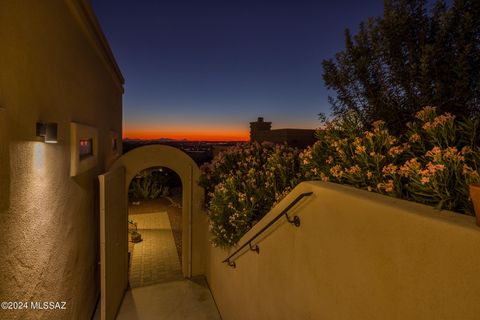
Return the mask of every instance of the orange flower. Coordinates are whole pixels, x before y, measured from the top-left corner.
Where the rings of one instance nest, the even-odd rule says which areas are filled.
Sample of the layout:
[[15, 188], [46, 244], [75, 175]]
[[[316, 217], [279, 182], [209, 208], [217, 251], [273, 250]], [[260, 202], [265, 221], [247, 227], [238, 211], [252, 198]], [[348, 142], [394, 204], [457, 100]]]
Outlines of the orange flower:
[[372, 178], [373, 174], [371, 171], [367, 171], [366, 175], [368, 180], [370, 180]]
[[355, 166], [349, 167], [351, 168], [344, 170], [348, 173], [352, 174], [359, 173], [361, 169], [360, 168], [358, 165], [353, 165]]
[[335, 165], [334, 167], [330, 168], [330, 172], [334, 177], [339, 178], [344, 174], [344, 173], [341, 166], [339, 165]]
[[428, 117], [436, 112], [436, 107], [429, 106], [425, 106], [424, 108], [416, 113], [415, 117], [425, 122]]
[[430, 180], [430, 178], [426, 176], [424, 177], [422, 177], [421, 182], [423, 184], [425, 184], [429, 182]]
[[392, 175], [396, 173], [398, 167], [396, 165], [392, 164], [388, 164], [388, 165], [383, 167], [382, 171], [385, 177], [387, 175]]
[[395, 147], [391, 147], [388, 152], [389, 154], [389, 155], [393, 156], [402, 154], [404, 152], [403, 148], [402, 148], [399, 146], [393, 146]]
[[366, 147], [362, 145], [358, 145], [357, 147], [356, 145], [355, 153], [357, 154], [361, 154], [365, 153], [366, 149]]
[[419, 142], [421, 139], [420, 135], [416, 133], [415, 133], [411, 135], [409, 139], [409, 141], [415, 143], [415, 142]]

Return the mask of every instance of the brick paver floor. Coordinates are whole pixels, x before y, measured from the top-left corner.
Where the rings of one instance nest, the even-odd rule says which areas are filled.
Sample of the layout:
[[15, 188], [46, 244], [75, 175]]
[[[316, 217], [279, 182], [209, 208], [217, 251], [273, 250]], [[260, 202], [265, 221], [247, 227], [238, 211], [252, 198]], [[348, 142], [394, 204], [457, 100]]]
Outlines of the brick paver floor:
[[169, 220], [166, 212], [155, 212], [129, 215], [129, 219], [138, 223], [138, 230], [142, 237], [143, 241], [135, 244], [132, 257], [130, 273], [130, 287], [135, 288], [165, 282], [183, 279], [180, 263], [177, 253]]

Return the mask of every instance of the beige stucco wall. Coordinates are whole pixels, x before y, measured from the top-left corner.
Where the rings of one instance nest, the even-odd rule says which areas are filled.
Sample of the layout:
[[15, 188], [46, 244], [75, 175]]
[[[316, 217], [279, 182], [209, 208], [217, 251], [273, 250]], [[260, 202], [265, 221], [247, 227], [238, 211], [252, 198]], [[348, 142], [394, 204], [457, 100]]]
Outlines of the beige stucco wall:
[[[90, 319], [99, 292], [98, 261], [99, 257], [97, 175], [105, 170], [111, 130], [122, 132], [122, 79], [102, 37], [95, 28], [95, 20], [83, 9], [81, 0], [49, 1], [26, 0], [22, 1], [9, 0], [0, 2], [0, 212], [0, 301], [67, 301], [67, 311], [0, 311], [0, 319]], [[77, 177], [70, 178], [70, 121], [97, 127], [99, 135], [98, 163], [95, 167]], [[58, 144], [45, 144], [35, 137], [35, 125], [37, 121], [58, 123]]]
[[440, 212], [429, 207], [339, 185], [319, 182], [307, 182], [301, 184], [295, 189], [242, 239], [241, 243], [250, 237], [298, 195], [303, 192], [313, 191], [314, 195], [303, 200], [292, 212], [301, 217], [301, 226], [297, 228], [287, 223], [283, 218], [272, 233], [259, 243], [260, 253], [248, 252], [236, 260], [236, 269], [228, 267], [220, 262], [229, 254], [223, 250], [211, 248], [207, 275], [210, 286], [223, 319], [330, 319], [334, 320], [349, 319], [480, 319], [480, 228], [475, 226], [474, 218], [445, 211]]
[[161, 166], [166, 167], [176, 172], [179, 176], [182, 182], [182, 269], [185, 277], [200, 275], [205, 274], [206, 250], [205, 244], [207, 237], [207, 217], [203, 209], [204, 189], [198, 185], [199, 178], [201, 173], [198, 167], [191, 157], [182, 151], [176, 148], [165, 145], [150, 145], [134, 149], [125, 154], [121, 157], [113, 164], [112, 169], [119, 167], [124, 167], [126, 176], [125, 193], [125, 199], [128, 199], [128, 188], [131, 181], [140, 171], [153, 167]]

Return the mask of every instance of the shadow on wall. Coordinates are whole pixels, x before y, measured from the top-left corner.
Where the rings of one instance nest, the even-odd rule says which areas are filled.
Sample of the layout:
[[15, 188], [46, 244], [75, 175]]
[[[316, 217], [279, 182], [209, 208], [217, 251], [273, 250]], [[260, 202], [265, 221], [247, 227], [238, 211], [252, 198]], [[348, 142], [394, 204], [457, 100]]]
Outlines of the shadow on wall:
[[6, 111], [0, 105], [0, 212], [5, 211], [10, 207], [10, 169], [9, 146], [8, 132], [7, 128]]

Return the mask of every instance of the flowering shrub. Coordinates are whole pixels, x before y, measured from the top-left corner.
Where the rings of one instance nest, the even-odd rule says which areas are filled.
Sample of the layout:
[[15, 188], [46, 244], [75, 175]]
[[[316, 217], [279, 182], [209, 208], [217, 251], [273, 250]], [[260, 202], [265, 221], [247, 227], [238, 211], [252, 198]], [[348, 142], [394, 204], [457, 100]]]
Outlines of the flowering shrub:
[[389, 134], [382, 121], [374, 122], [370, 131], [363, 132], [359, 121], [355, 120], [355, 114], [349, 114], [345, 118], [328, 122], [317, 133], [319, 140], [301, 154], [302, 172], [307, 179], [315, 179], [349, 184], [370, 191], [374, 191], [468, 214], [474, 214], [468, 195], [468, 184], [479, 182], [480, 151], [478, 146], [479, 136], [479, 119], [456, 121], [454, 116], [447, 113], [438, 116], [434, 107], [426, 107], [416, 114], [416, 121], [407, 125], [409, 129], [405, 135], [395, 137]]
[[437, 115], [435, 107], [426, 107], [416, 114], [416, 122], [408, 124], [409, 130], [406, 135], [412, 146], [411, 158], [400, 169], [398, 174], [404, 178], [408, 198], [420, 202], [455, 211], [473, 215], [473, 209], [472, 204], [468, 197], [468, 184], [480, 182], [479, 170], [480, 166], [479, 129], [480, 119], [456, 121], [454, 116], [448, 113]]
[[351, 113], [344, 118], [328, 122], [323, 128], [317, 131], [317, 142], [300, 154], [303, 174], [307, 179], [328, 181], [349, 184], [362, 189], [400, 196], [402, 191], [400, 183], [396, 178], [395, 173], [400, 163], [405, 157], [405, 152], [411, 148], [408, 143], [402, 143], [387, 130], [383, 121], [374, 122], [370, 131], [362, 131], [362, 127], [355, 114]]
[[285, 145], [280, 145], [251, 143], [232, 147], [215, 157], [211, 163], [203, 165], [199, 184], [207, 190], [207, 198], [208, 214], [210, 222], [210, 229], [213, 235], [212, 241], [215, 246], [228, 247], [235, 245], [244, 234], [270, 210], [272, 206], [291, 190], [301, 179], [298, 151]]
[[261, 144], [255, 143], [236, 146], [217, 156], [210, 164], [204, 165], [200, 183], [207, 191], [208, 212], [214, 246], [231, 247], [286, 194], [301, 180], [320, 180], [347, 184], [370, 191], [415, 201], [458, 212], [473, 215], [472, 204], [468, 196], [468, 184], [480, 182], [480, 129], [480, 118], [458, 121], [450, 114], [437, 115], [435, 107], [426, 107], [417, 113], [414, 122], [407, 124], [408, 131], [400, 136], [392, 136], [382, 120], [374, 122], [369, 130], [364, 130], [361, 119], [354, 113], [349, 113], [342, 118], [327, 122], [317, 133], [318, 142], [301, 152], [283, 145]]

